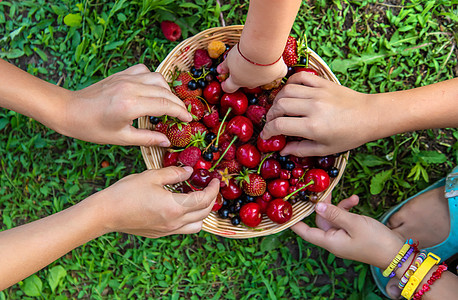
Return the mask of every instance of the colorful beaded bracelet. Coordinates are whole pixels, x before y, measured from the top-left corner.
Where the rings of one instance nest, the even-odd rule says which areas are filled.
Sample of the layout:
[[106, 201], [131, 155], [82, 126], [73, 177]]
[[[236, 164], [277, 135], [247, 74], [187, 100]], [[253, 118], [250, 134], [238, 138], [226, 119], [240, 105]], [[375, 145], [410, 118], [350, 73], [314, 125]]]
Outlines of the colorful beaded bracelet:
[[415, 294], [412, 299], [415, 300], [419, 300], [422, 298], [423, 294], [430, 290], [430, 286], [438, 279], [440, 279], [443, 272], [447, 270], [448, 266], [444, 263], [438, 267], [438, 269], [432, 273], [431, 277], [428, 280], [426, 284], [423, 284], [422, 289], [416, 293]]
[[382, 275], [385, 277], [388, 277], [394, 273], [398, 266], [399, 267], [400, 262], [411, 248], [414, 244], [415, 246], [417, 245], [413, 243], [413, 239], [408, 239], [398, 253], [387, 268], [383, 271]]
[[272, 63], [266, 64], [261, 64], [253, 61], [244, 56], [241, 51], [239, 45], [239, 43], [237, 43], [237, 49], [240, 55], [247, 61], [252, 64], [259, 66], [270, 66], [276, 64], [282, 57], [281, 55], [277, 60]]
[[408, 281], [410, 277], [418, 268], [423, 262], [425, 259], [427, 255], [425, 251], [422, 250], [418, 256], [417, 257], [414, 264], [412, 264], [404, 274], [399, 283], [398, 286], [401, 289], [403, 289], [405, 285]]
[[410, 256], [414, 251], [415, 249], [414, 247], [410, 247], [409, 249], [390, 274], [389, 277], [389, 278], [393, 278], [395, 275], [395, 271], [402, 266], [402, 265]]
[[433, 266], [439, 263], [441, 259], [436, 255], [432, 253], [428, 253], [427, 257], [414, 273], [412, 274], [407, 283], [401, 292], [401, 296], [409, 300], [411, 299], [417, 288], [426, 275]]

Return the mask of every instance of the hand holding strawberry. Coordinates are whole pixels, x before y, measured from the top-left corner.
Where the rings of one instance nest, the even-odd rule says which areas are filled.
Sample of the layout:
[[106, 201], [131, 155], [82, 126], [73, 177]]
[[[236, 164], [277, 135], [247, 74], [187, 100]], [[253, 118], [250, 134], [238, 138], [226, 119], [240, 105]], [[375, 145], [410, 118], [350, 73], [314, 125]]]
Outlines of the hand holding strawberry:
[[60, 117], [65, 119], [65, 126], [59, 127], [59, 132], [72, 137], [101, 144], [134, 145], [150, 146], [157, 145], [165, 147], [169, 146], [170, 142], [164, 134], [154, 131], [143, 129], [137, 129], [131, 125], [133, 120], [146, 115], [153, 116], [168, 115], [189, 123], [192, 119], [183, 102], [173, 94], [161, 74], [149, 71], [146, 66], [139, 64], [111, 76], [82, 90], [71, 92], [71, 99], [66, 106], [64, 114]]

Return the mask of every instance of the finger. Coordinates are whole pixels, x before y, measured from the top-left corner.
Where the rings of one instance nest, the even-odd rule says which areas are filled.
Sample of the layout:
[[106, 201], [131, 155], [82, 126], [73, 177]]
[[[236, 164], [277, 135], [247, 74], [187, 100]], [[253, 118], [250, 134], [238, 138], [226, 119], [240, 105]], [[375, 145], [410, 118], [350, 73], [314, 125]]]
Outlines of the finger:
[[191, 223], [185, 225], [178, 229], [170, 233], [170, 235], [173, 234], [190, 234], [197, 233], [201, 231], [203, 222], [202, 221], [199, 221]]
[[170, 146], [170, 142], [167, 137], [163, 134], [156, 131], [151, 130], [147, 129], [139, 129], [129, 125], [129, 130], [127, 131], [125, 140], [126, 144], [124, 145], [130, 145], [150, 147], [153, 146], [168, 147]]
[[[332, 151], [328, 149], [323, 145], [316, 142], [316, 141], [305, 139], [301, 141], [296, 141], [288, 142], [287, 145], [279, 152], [283, 156], [290, 155], [294, 155], [299, 157], [318, 156], [323, 156], [331, 154]], [[307, 135], [302, 137], [307, 138]], [[308, 132], [305, 129], [304, 132]]]
[[299, 98], [280, 98], [275, 101], [273, 105], [269, 110], [266, 116], [266, 121], [269, 122], [279, 117], [286, 116], [306, 116], [308, 105], [308, 100]]
[[139, 84], [135, 86], [136, 90], [136, 95], [143, 97], [156, 98], [165, 98], [185, 108], [185, 105], [182, 100], [172, 93], [170, 89], [165, 88], [161, 86], [158, 86], [140, 83], [141, 84]]
[[351, 209], [359, 203], [359, 198], [357, 195], [353, 195], [341, 201], [336, 206], [346, 211], [350, 211], [350, 209]]
[[[220, 184], [218, 179], [213, 179], [204, 190], [200, 191], [193, 192], [188, 194], [173, 194], [176, 195], [176, 200], [185, 208], [185, 212], [197, 211], [208, 208], [213, 205], [216, 199], [217, 195], [219, 191]], [[207, 214], [208, 216], [209, 210]]]
[[120, 73], [134, 75], [138, 74], [151, 73], [151, 72], [146, 65], [142, 64], [138, 64], [133, 66], [132, 66], [121, 72], [118, 73]]
[[171, 90], [170, 87], [164, 78], [161, 73], [155, 72], [148, 72], [150, 73], [145, 73], [135, 74], [135, 80], [142, 83], [146, 85], [153, 85], [161, 87], [169, 91]]
[[279, 117], [265, 124], [265, 125], [260, 135], [262, 139], [266, 140], [273, 136], [279, 135], [294, 136], [302, 136], [303, 132], [306, 132], [302, 125], [303, 123], [303, 118], [297, 117]]
[[353, 214], [338, 207], [331, 204], [320, 202], [315, 205], [315, 210], [317, 214], [327, 221], [333, 224], [337, 228], [341, 228], [350, 234], [353, 230], [354, 225], [354, 221]]
[[325, 231], [318, 228], [312, 228], [307, 225], [303, 222], [299, 222], [297, 223], [290, 228], [303, 239], [306, 241], [318, 246], [325, 248], [327, 244], [326, 233]]
[[285, 98], [291, 98], [308, 99], [312, 99], [317, 97], [317, 93], [318, 89], [312, 87], [304, 86], [299, 84], [295, 84], [287, 83], [281, 90], [277, 95], [274, 101], [274, 105], [278, 99]]
[[227, 93], [232, 93], [236, 91], [241, 87], [233, 82], [233, 77], [230, 75], [226, 80], [221, 83], [221, 88]]
[[228, 67], [227, 60], [225, 60], [217, 66], [217, 69], [216, 69], [219, 74], [225, 74], [229, 73], [229, 69]]
[[179, 105], [167, 98], [158, 97], [150, 98], [140, 97], [139, 99], [132, 108], [131, 113], [132, 113], [131, 118], [137, 118], [145, 115], [152, 116], [159, 116], [166, 115], [177, 118], [184, 122], [188, 122], [192, 121], [192, 115], [186, 110], [185, 106]]
[[155, 183], [161, 185], [165, 185], [178, 183], [187, 180], [191, 175], [193, 171], [192, 167], [187, 166], [183, 167], [170, 166], [165, 168], [159, 169], [152, 172], [152, 176], [151, 180]]
[[287, 84], [298, 84], [307, 86], [312, 87], [319, 87], [331, 82], [325, 79], [307, 72], [299, 72], [294, 74], [288, 79]]

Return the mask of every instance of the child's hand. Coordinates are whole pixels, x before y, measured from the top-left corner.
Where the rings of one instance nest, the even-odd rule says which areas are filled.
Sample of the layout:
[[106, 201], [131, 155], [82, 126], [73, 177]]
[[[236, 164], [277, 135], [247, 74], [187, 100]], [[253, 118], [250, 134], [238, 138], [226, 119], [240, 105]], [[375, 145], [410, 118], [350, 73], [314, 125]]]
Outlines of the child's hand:
[[202, 221], [210, 212], [219, 191], [219, 183], [217, 179], [213, 179], [205, 190], [185, 194], [173, 193], [164, 189], [163, 185], [179, 183], [189, 178], [192, 173], [192, 168], [168, 167], [157, 170], [148, 170], [138, 174], [127, 176], [110, 187], [94, 195], [96, 205], [103, 205], [100, 214], [107, 232], [117, 231], [152, 238], [175, 234], [186, 234], [200, 232], [202, 225]]
[[318, 156], [336, 153], [354, 148], [370, 140], [377, 132], [377, 111], [373, 106], [373, 101], [369, 101], [368, 96], [306, 72], [299, 72], [289, 78], [285, 87], [280, 91], [266, 117], [267, 122], [261, 134], [263, 140], [280, 134], [305, 138], [307, 140], [291, 142], [281, 151], [281, 155], [292, 154], [298, 156]]
[[103, 144], [136, 145], [150, 146], [155, 145], [166, 147], [171, 144], [165, 135], [157, 132], [145, 129], [137, 129], [131, 125], [133, 120], [143, 116], [160, 116], [165, 115], [176, 117], [185, 122], [191, 121], [192, 117], [188, 112], [183, 102], [171, 92], [170, 88], [161, 74], [149, 71], [146, 66], [139, 64], [111, 76], [80, 91], [72, 92], [73, 98], [67, 107], [66, 126], [61, 133], [83, 140]]
[[386, 268], [402, 246], [403, 242], [398, 236], [385, 226], [374, 219], [364, 216], [351, 213], [345, 210], [350, 206], [359, 200], [356, 195], [344, 200], [346, 203], [342, 208], [335, 206], [329, 203], [321, 202], [316, 205], [317, 221], [318, 224], [318, 218], [322, 218], [320, 228], [311, 228], [303, 222], [296, 223], [291, 229], [301, 236], [306, 241], [324, 248], [341, 258], [354, 260], [370, 264], [383, 269]]
[[241, 87], [253, 88], [270, 83], [285, 76], [287, 72], [287, 67], [282, 58], [276, 63], [270, 66], [258, 66], [251, 63], [244, 59], [239, 53], [235, 47], [233, 47], [228, 54], [226, 60], [221, 63], [217, 68], [218, 73], [223, 74], [229, 73], [229, 77], [221, 84], [223, 90], [228, 93], [234, 92]]

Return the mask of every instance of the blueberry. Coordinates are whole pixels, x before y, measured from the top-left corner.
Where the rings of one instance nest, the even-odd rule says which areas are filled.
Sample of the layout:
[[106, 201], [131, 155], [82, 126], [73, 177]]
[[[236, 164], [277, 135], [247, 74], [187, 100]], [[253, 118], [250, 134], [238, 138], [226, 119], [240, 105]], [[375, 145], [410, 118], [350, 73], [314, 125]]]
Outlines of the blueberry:
[[245, 199], [247, 203], [254, 202], [255, 200], [255, 198], [251, 196], [247, 195], [246, 195]]
[[307, 58], [305, 57], [301, 57], [299, 61], [299, 64], [304, 65], [308, 64], [307, 63]]
[[194, 67], [195, 66], [191, 67], [190, 71], [192, 74], [196, 72], [196, 68]]
[[210, 73], [214, 75], [217, 75], [218, 73], [216, 67], [211, 67], [209, 70]]
[[328, 173], [331, 178], [334, 178], [338, 176], [339, 172], [339, 170], [335, 167], [333, 167], [329, 169]]
[[208, 151], [213, 153], [218, 151], [218, 149], [215, 145], [211, 145], [208, 150]]
[[196, 90], [198, 87], [197, 82], [195, 80], [191, 80], [190, 82], [189, 80], [188, 87], [191, 90]]
[[154, 116], [150, 116], [149, 119], [149, 120], [151, 124], [156, 125], [160, 122], [160, 118]]
[[205, 152], [202, 154], [202, 158], [207, 161], [212, 161], [213, 159], [213, 153], [209, 152]]
[[213, 81], [214, 78], [212, 74], [207, 74], [205, 77], [205, 81], [209, 82]]
[[201, 76], [202, 76], [203, 72], [203, 70], [201, 69], [196, 69], [196, 70], [193, 74], [194, 77], [197, 78]]
[[208, 143], [210, 143], [216, 138], [216, 134], [212, 132], [208, 132], [205, 137], [205, 141]]
[[207, 81], [206, 83], [205, 79], [202, 78], [198, 80], [197, 83], [199, 87], [204, 88], [205, 88], [206, 84], [207, 86]]
[[258, 103], [258, 99], [253, 95], [249, 97], [248, 101], [250, 105], [256, 105]]
[[294, 169], [295, 167], [295, 166], [294, 162], [290, 161], [287, 161], [285, 164], [285, 169], [290, 171]]
[[241, 220], [239, 216], [235, 216], [231, 218], [231, 221], [232, 225], [236, 226], [240, 224], [241, 222]]
[[288, 157], [286, 156], [278, 156], [277, 161], [281, 163], [286, 163], [288, 159]]
[[221, 208], [218, 212], [220, 217], [223, 219], [225, 219], [229, 218], [229, 209], [227, 208]]

